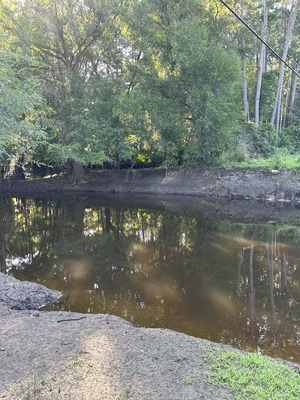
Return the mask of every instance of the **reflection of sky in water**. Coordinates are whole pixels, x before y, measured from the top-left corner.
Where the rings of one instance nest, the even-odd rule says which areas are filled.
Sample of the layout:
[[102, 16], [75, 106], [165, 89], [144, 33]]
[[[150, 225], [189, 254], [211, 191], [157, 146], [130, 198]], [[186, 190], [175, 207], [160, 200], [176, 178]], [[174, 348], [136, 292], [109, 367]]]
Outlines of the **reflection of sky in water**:
[[141, 326], [165, 327], [203, 338], [300, 362], [299, 348], [300, 322], [300, 273], [299, 269], [300, 249], [300, 229], [296, 226], [276, 226], [272, 224], [241, 224], [205, 216], [196, 218], [144, 210], [98, 207], [91, 208], [74, 200], [69, 202], [26, 199], [28, 200], [5, 200], [1, 250], [6, 262], [3, 268], [21, 279], [35, 280], [48, 286], [62, 291], [65, 295], [62, 301], [51, 308], [82, 312], [109, 313], [121, 316]]
[[10, 272], [12, 268], [12, 267], [16, 267], [19, 270], [23, 269], [27, 266], [32, 264], [33, 258], [37, 256], [38, 254], [38, 252], [37, 252], [32, 255], [30, 253], [23, 257], [7, 258], [5, 259], [7, 270], [7, 272]]
[[23, 268], [27, 265], [29, 265], [32, 263], [32, 259], [31, 255], [28, 255], [24, 257], [17, 257], [13, 259], [6, 258], [6, 265], [11, 268], [13, 266], [19, 268], [17, 269], [21, 269]]

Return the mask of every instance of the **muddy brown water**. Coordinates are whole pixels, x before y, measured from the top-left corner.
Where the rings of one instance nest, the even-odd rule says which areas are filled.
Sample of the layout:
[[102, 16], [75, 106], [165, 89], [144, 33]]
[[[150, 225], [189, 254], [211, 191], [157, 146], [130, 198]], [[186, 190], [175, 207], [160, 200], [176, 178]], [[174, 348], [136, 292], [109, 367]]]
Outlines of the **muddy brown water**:
[[227, 218], [204, 212], [194, 216], [191, 209], [188, 214], [170, 213], [157, 210], [123, 207], [114, 203], [113, 207], [103, 203], [73, 197], [68, 199], [16, 198], [0, 198], [0, 255], [1, 271], [12, 275], [19, 279], [39, 282], [50, 288], [62, 291], [64, 296], [60, 301], [47, 308], [53, 310], [63, 310], [86, 313], [106, 313], [119, 316], [139, 326], [167, 328], [243, 349], [286, 359], [300, 364], [300, 226], [279, 224], [272, 221], [261, 223], [232, 221]]

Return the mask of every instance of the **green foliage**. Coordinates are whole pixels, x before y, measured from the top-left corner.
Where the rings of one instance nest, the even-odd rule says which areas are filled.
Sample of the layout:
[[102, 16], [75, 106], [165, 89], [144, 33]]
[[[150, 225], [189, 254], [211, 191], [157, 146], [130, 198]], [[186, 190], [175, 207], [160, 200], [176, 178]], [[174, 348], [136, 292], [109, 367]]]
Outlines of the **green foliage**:
[[186, 165], [191, 165], [189, 166], [196, 165], [199, 159], [199, 149], [198, 142], [195, 140], [191, 141], [190, 141], [183, 150], [183, 160]]
[[278, 145], [278, 137], [275, 132], [275, 126], [269, 123], [258, 126], [258, 127], [251, 123], [249, 123], [244, 126], [244, 136], [246, 136], [248, 141], [249, 141], [255, 156], [260, 156], [267, 157], [271, 155], [276, 149]]
[[118, 89], [116, 82], [116, 72], [122, 63], [119, 43], [114, 43], [117, 34], [115, 20], [117, 10], [113, 2], [100, 1], [96, 2], [84, 1], [79, 4], [76, 0], [60, 2], [59, 7], [55, 2], [41, 1], [25, 1], [20, 4], [21, 11], [15, 13], [15, 33], [18, 38], [24, 38], [28, 49], [41, 62], [40, 68], [36, 70], [36, 74], [40, 81], [40, 89], [55, 110], [54, 120], [58, 128], [56, 132], [55, 145], [50, 148], [46, 158], [54, 162], [64, 163], [70, 160], [85, 164], [102, 164], [106, 157], [114, 154], [117, 159], [132, 158], [131, 144], [126, 142], [123, 129], [114, 113], [114, 107], [117, 103]]
[[134, 156], [134, 150], [125, 133], [124, 128], [118, 117], [117, 112], [119, 101], [119, 89], [117, 80], [105, 78], [98, 76], [91, 78], [87, 84], [82, 77], [74, 74], [69, 78], [69, 92], [67, 97], [60, 107], [60, 118], [65, 122], [61, 129], [61, 139], [58, 145], [54, 147], [52, 153], [53, 157], [56, 161], [60, 159], [63, 163], [69, 160], [76, 161], [85, 165], [91, 164], [98, 165], [103, 163], [107, 157], [111, 157], [119, 161], [130, 159]]
[[241, 354], [237, 352], [224, 351], [216, 348], [208, 356], [211, 362], [209, 374], [211, 382], [215, 385], [223, 386], [229, 389], [235, 399], [264, 400], [272, 399], [277, 400], [288, 399], [286, 400], [299, 399], [300, 395], [300, 375], [282, 363], [277, 362], [269, 358], [256, 354]]
[[253, 132], [254, 143], [258, 153], [264, 156], [268, 156], [273, 153], [276, 147], [278, 140], [275, 130], [275, 129], [274, 125], [270, 124], [264, 124], [258, 127], [254, 127]]
[[282, 130], [279, 137], [279, 141], [278, 146], [282, 148], [286, 148], [287, 149], [292, 153], [296, 151], [300, 151], [300, 131], [298, 126], [294, 123], [292, 123], [292, 124]]
[[[172, 0], [166, 0], [163, 8], [161, 3], [142, 1], [135, 5], [134, 14], [126, 17], [129, 28], [128, 39], [137, 38], [135, 54], [139, 54], [139, 58], [130, 62], [129, 79], [133, 79], [131, 71], [135, 70], [135, 82], [131, 83], [126, 109], [128, 129], [134, 129], [137, 142], [164, 154], [165, 164], [178, 158], [180, 152], [189, 164], [201, 161], [209, 162], [232, 143], [234, 129], [238, 118], [240, 100], [239, 95], [239, 65], [236, 54], [211, 39], [205, 27], [200, 22], [203, 9], [191, 0], [187, 9], [179, 2]], [[138, 25], [137, 19], [144, 22]]]
[[254, 167], [262, 167], [270, 169], [293, 169], [300, 168], [300, 154], [291, 155], [286, 153], [284, 153], [282, 149], [279, 149], [275, 154], [268, 158], [260, 158], [254, 159], [250, 162], [247, 163], [247, 166]]
[[244, 152], [245, 160], [242, 159], [243, 155], [243, 148], [233, 151], [225, 152], [219, 159], [219, 165], [225, 169], [240, 168], [265, 168], [271, 170], [278, 170], [287, 169], [291, 170], [300, 168], [300, 154], [298, 153], [291, 155], [287, 150], [283, 149], [277, 149], [272, 156], [266, 158], [262, 157], [254, 158], [247, 157], [247, 153]]
[[[233, 143], [233, 133], [238, 119], [239, 107], [239, 97], [238, 93], [239, 77], [239, 66], [235, 54], [229, 50], [225, 51], [223, 47], [211, 40], [209, 40], [204, 28], [196, 21], [192, 20], [182, 24], [181, 30], [178, 34], [178, 55], [185, 87], [187, 94], [186, 103], [190, 111], [192, 123], [198, 141], [200, 158], [205, 161], [216, 157]], [[185, 37], [184, 32], [189, 32], [189, 38]], [[186, 45], [188, 39], [189, 46]]]
[[246, 147], [242, 145], [237, 145], [237, 147], [229, 149], [228, 151], [223, 152], [219, 158], [218, 157], [218, 162], [223, 168], [227, 169], [231, 169], [240, 165], [248, 162], [249, 158], [249, 155]]
[[278, 76], [278, 70], [271, 70], [263, 73], [262, 86], [261, 96], [260, 101], [260, 118], [263, 124], [270, 120], [274, 102], [275, 98], [274, 94], [276, 93], [276, 87]]
[[[211, 164], [220, 163], [228, 165], [247, 161], [247, 155], [266, 158], [272, 156], [278, 147], [288, 148], [291, 152], [299, 150], [299, 100], [297, 94], [293, 109], [284, 111], [289, 116], [281, 121], [284, 125], [280, 135], [275, 135], [273, 125], [269, 124], [277, 84], [278, 70], [275, 63], [263, 75], [260, 103], [260, 127], [255, 127], [250, 123], [247, 129], [253, 148], [235, 147], [240, 138], [240, 126], [243, 118], [241, 88], [241, 65], [238, 55], [245, 61], [250, 113], [252, 120], [257, 80], [256, 55], [260, 49], [245, 29], [240, 29], [226, 8], [217, 6], [214, 1], [142, 0], [109, 1], [67, 0], [56, 2], [29, 0], [21, 1], [10, 0], [0, 3], [0, 14], [3, 32], [10, 36], [10, 45], [3, 40], [6, 54], [0, 61], [8, 66], [1, 69], [1, 101], [2, 106], [1, 121], [6, 130], [1, 137], [2, 162], [12, 160], [11, 154], [23, 154], [13, 158], [29, 161], [34, 158], [41, 162], [65, 163], [72, 159], [80, 163], [100, 165], [109, 156], [119, 164], [140, 161], [148, 154], [147, 159], [164, 165], [183, 164]], [[289, 16], [280, 5], [270, 11], [270, 18], [283, 21]], [[261, 2], [248, 2], [248, 7], [256, 14], [262, 13]], [[288, 83], [283, 92], [287, 106], [291, 97]], [[47, 137], [42, 135], [46, 129]]]
[[47, 138], [43, 126], [45, 122], [47, 113], [50, 111], [37, 91], [38, 83], [31, 73], [31, 69], [34, 65], [34, 60], [28, 57], [19, 49], [12, 48], [8, 38], [3, 34], [1, 34], [0, 51], [0, 140], [0, 162], [2, 166], [10, 163], [23, 165], [29, 162], [38, 162], [35, 157], [35, 153], [40, 146], [47, 143]]

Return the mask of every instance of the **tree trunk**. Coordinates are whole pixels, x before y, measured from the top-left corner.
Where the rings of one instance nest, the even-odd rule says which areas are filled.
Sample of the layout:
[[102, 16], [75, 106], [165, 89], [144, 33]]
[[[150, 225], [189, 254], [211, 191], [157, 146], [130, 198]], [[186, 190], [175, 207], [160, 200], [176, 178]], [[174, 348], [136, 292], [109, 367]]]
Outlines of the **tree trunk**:
[[288, 79], [288, 83], [286, 97], [285, 105], [283, 115], [283, 121], [280, 127], [280, 131], [282, 128], [283, 127], [285, 127], [287, 123], [288, 108], [288, 104], [290, 92], [291, 77], [291, 73], [289, 73]]
[[250, 296], [250, 333], [252, 338], [254, 338], [255, 334], [255, 299], [254, 280], [253, 267], [254, 249], [254, 245], [252, 244], [250, 248], [249, 263], [249, 276]]
[[83, 166], [83, 165], [75, 161], [73, 163], [73, 168], [71, 177], [71, 181], [73, 185], [82, 183], [86, 183], [88, 180], [85, 173]]
[[[240, 44], [241, 56], [242, 76], [242, 89], [243, 93], [244, 109], [244, 122], [248, 124], [249, 118], [249, 108], [248, 95], [247, 82], [246, 67], [245, 46], [245, 41], [243, 37], [242, 37], [241, 46]], [[241, 14], [241, 18], [245, 17], [244, 16], [244, 12], [242, 7]], [[243, 32], [242, 30], [242, 35], [243, 35], [244, 30]]]
[[25, 175], [22, 167], [13, 163], [12, 165], [12, 162], [4, 173], [4, 179], [13, 180], [25, 180]]
[[110, 234], [111, 231], [115, 232], [117, 230], [111, 222], [111, 209], [109, 207], [105, 207], [105, 221], [106, 219], [105, 230], [106, 234]]
[[244, 51], [245, 53], [245, 41], [243, 40], [241, 45], [242, 55], [242, 60], [241, 58], [242, 64], [242, 86], [243, 90], [244, 108], [244, 120], [246, 124], [249, 120], [249, 112], [248, 93], [247, 86], [246, 67], [246, 61]]
[[84, 203], [78, 201], [73, 204], [73, 214], [75, 226], [75, 229], [74, 229], [76, 233], [81, 235], [83, 232], [84, 225], [84, 221], [85, 209], [86, 207]]
[[[258, 70], [257, 85], [255, 100], [255, 126], [259, 126], [260, 118], [260, 100], [261, 94], [262, 78], [265, 67], [266, 53], [266, 47], [264, 43], [261, 43], [259, 62]], [[267, 27], [268, 17], [268, 13], [267, 0], [263, 0], [263, 23], [262, 36], [264, 40], [265, 38], [265, 34]]]
[[244, 248], [242, 247], [240, 251], [239, 260], [238, 259], [237, 275], [234, 292], [234, 297], [236, 298], [238, 294], [238, 290], [240, 285], [240, 278], [242, 266], [244, 259]]
[[[275, 125], [275, 118], [276, 120], [276, 132], [278, 135], [279, 129], [280, 113], [281, 105], [282, 91], [284, 75], [284, 67], [285, 65], [282, 61], [280, 64], [280, 75], [278, 80], [278, 84], [276, 98], [272, 115], [271, 120], [271, 124]], [[282, 59], [286, 61], [287, 56], [292, 37], [293, 30], [298, 12], [300, 5], [300, 0], [297, 0], [295, 5], [291, 12], [287, 30], [286, 39], [283, 52]]]
[[[292, 79], [290, 92], [290, 96], [288, 109], [287, 124], [291, 121], [293, 114], [295, 99], [296, 90], [297, 86], [298, 76], [294, 73], [293, 72]], [[299, 70], [299, 65], [296, 65], [296, 70], [295, 70], [298, 74]]]

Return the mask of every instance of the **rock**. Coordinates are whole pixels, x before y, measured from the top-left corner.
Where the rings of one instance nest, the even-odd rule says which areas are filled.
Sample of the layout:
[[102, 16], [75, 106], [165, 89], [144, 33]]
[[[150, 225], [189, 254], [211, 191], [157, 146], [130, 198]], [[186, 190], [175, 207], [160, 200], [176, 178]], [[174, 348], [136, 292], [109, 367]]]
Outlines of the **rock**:
[[12, 309], [21, 310], [35, 310], [42, 306], [49, 304], [59, 299], [63, 295], [58, 291], [51, 290], [39, 284], [26, 281], [20, 281], [13, 277], [0, 273], [0, 302], [2, 302]]
[[275, 361], [278, 361], [283, 363], [296, 372], [300, 374], [300, 366], [293, 363], [289, 361], [285, 360], [281, 358], [276, 358]]

